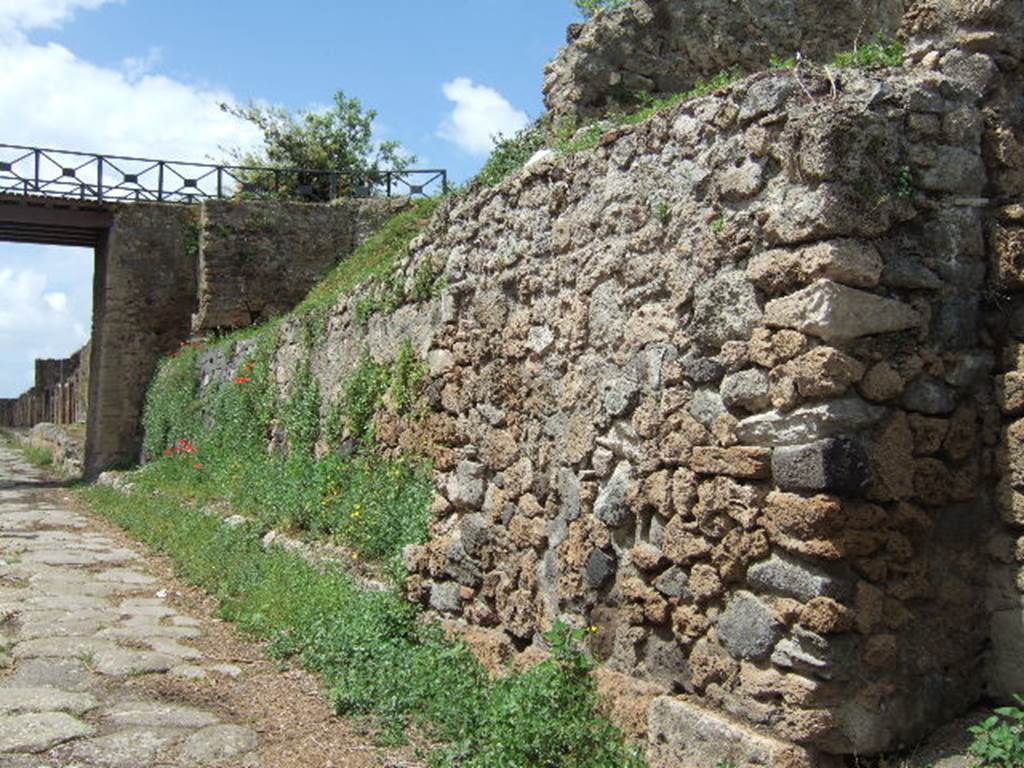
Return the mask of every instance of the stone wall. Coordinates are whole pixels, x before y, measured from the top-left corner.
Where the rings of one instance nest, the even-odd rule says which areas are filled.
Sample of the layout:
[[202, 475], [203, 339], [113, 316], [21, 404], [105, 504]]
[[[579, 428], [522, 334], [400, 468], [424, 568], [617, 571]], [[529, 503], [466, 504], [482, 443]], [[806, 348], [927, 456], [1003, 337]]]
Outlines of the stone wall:
[[409, 205], [408, 199], [341, 200], [329, 205], [275, 202], [248, 202], [242, 205], [231, 201], [203, 203], [199, 223], [199, 300], [192, 327], [195, 334], [246, 327], [291, 310], [341, 257], [352, 252], [388, 218]]
[[405, 200], [343, 201], [333, 205], [311, 205], [276, 202], [207, 202], [198, 207], [164, 204], [130, 204], [113, 207], [113, 223], [95, 252], [92, 357], [86, 348], [76, 374], [59, 386], [61, 371], [73, 361], [37, 361], [37, 386], [14, 401], [0, 401], [0, 423], [27, 428], [39, 423], [83, 420], [88, 412], [85, 471], [90, 477], [105, 469], [131, 465], [139, 461], [142, 435], [141, 416], [146, 388], [158, 361], [192, 336], [246, 326], [292, 309], [331, 267], [349, 254], [388, 217], [408, 204]]
[[413, 244], [402, 273], [409, 289], [428, 264], [448, 285], [443, 296], [358, 322], [366, 289], [347, 298], [330, 316], [325, 339], [312, 350], [298, 320], [285, 323], [272, 370], [282, 393], [307, 362], [320, 383], [325, 420], [364, 351], [385, 362], [408, 340], [430, 369], [418, 418], [379, 414], [376, 437], [391, 450], [428, 451], [437, 472], [431, 542], [406, 551], [410, 594], [496, 658], [543, 649], [542, 633], [558, 618], [595, 629], [593, 647], [623, 726], [648, 735], [653, 766], [736, 763], [825, 766], [836, 755], [871, 754], [911, 743], [985, 696], [1024, 688], [1015, 664], [1024, 645], [1020, 604], [1019, 417], [1021, 271], [1022, 177], [1019, 62], [1011, 30], [990, 5], [975, 3], [950, 37], [947, 14], [919, 15], [906, 70], [871, 73], [775, 72], [752, 76], [723, 93], [674, 107], [637, 126], [610, 130], [595, 151], [540, 159], [505, 184], [453, 200]]
[[895, 36], [909, 0], [852, 0], [829, 4], [813, 0], [764, 0], [724, 3], [719, 0], [635, 0], [629, 7], [617, 12], [599, 14], [587, 24], [570, 26], [568, 44], [545, 69], [544, 91], [547, 108], [558, 115], [592, 116], [603, 112], [615, 101], [642, 92], [654, 94], [688, 91], [696, 82], [734, 68], [749, 72], [765, 69], [774, 55], [784, 60], [798, 53], [813, 60], [828, 61], [837, 53], [879, 36]]
[[87, 411], [87, 399], [90, 358], [90, 345], [86, 344], [82, 349], [65, 359], [41, 359], [35, 361], [34, 386], [17, 398], [0, 399], [0, 426], [26, 428], [45, 422], [68, 424], [85, 420]]

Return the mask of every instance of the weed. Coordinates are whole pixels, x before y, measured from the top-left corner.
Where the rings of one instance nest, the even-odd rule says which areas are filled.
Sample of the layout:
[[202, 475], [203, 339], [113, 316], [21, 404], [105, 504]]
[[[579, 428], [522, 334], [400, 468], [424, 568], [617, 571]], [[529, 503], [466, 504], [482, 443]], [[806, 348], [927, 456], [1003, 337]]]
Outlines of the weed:
[[29, 463], [41, 468], [49, 468], [53, 466], [53, 455], [52, 451], [44, 447], [30, 444], [20, 446], [21, 453]]
[[710, 227], [715, 234], [719, 234], [723, 232], [727, 224], [727, 220], [725, 216], [719, 216], [711, 222]]
[[794, 56], [783, 58], [777, 55], [772, 55], [769, 60], [770, 69], [779, 70], [794, 69], [797, 65], [797, 58]]
[[494, 150], [478, 174], [470, 183], [470, 187], [488, 187], [495, 186], [522, 167], [530, 157], [545, 146], [545, 133], [542, 126], [536, 123], [508, 137], [500, 135], [496, 136]]
[[515, 672], [493, 682], [464, 646], [447, 641], [438, 626], [422, 622], [416, 609], [396, 591], [364, 592], [339, 570], [320, 571], [284, 549], [263, 550], [256, 529], [224, 527], [220, 519], [164, 494], [155, 495], [140, 488], [128, 496], [106, 487], [91, 487], [81, 494], [92, 508], [175, 561], [182, 575], [219, 598], [222, 615], [252, 634], [271, 640], [270, 651], [280, 658], [291, 658], [322, 675], [338, 712], [375, 716], [390, 740], [398, 740], [406, 723], [413, 719], [428, 738], [447, 743], [431, 760], [438, 768], [533, 765], [554, 768], [585, 765], [594, 768], [641, 768], [643, 760], [623, 743], [621, 734], [595, 711], [596, 689], [588, 660], [579, 647], [580, 634], [559, 626], [549, 638], [553, 657], [526, 672]]
[[671, 221], [672, 215], [671, 207], [665, 202], [659, 202], [657, 209], [657, 215], [658, 219], [663, 226], [668, 226]]
[[1024, 698], [1015, 695], [1015, 700], [1020, 707], [1010, 706], [993, 709], [993, 714], [980, 723], [967, 729], [975, 738], [967, 751], [980, 762], [978, 768], [1017, 768], [1024, 764], [1024, 708]]
[[872, 42], [859, 47], [850, 52], [842, 52], [836, 55], [834, 63], [837, 67], [844, 68], [870, 69], [902, 66], [905, 52], [903, 44], [898, 41], [887, 40], [880, 38]]
[[911, 170], [909, 166], [904, 165], [897, 170], [894, 183], [894, 193], [897, 198], [902, 199], [908, 199], [913, 197], [914, 191], [913, 178]]

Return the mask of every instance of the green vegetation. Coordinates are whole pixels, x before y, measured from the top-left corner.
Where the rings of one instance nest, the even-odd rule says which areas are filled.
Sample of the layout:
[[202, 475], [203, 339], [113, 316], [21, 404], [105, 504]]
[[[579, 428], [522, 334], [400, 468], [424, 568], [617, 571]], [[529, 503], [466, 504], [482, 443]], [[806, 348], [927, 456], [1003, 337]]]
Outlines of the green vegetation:
[[1014, 696], [1020, 707], [1012, 706], [1003, 707], [993, 710], [993, 714], [977, 725], [968, 729], [974, 739], [968, 750], [969, 754], [979, 761], [978, 768], [1017, 768], [1024, 764], [1024, 708], [1024, 697]]
[[600, 11], [612, 11], [621, 9], [630, 5], [633, 0], [575, 0], [576, 7], [585, 18], [590, 18]]
[[222, 615], [257, 636], [271, 640], [270, 651], [281, 658], [291, 658], [323, 676], [338, 712], [374, 717], [389, 741], [399, 740], [406, 724], [413, 720], [426, 736], [446, 744], [431, 758], [434, 767], [537, 766], [583, 768], [640, 768], [643, 761], [622, 743], [621, 734], [594, 711], [596, 693], [589, 662], [578, 646], [582, 634], [560, 626], [549, 636], [553, 656], [531, 670], [492, 681], [464, 646], [446, 641], [438, 627], [421, 623], [417, 610], [396, 591], [370, 592], [361, 590], [345, 573], [336, 570], [321, 572], [287, 550], [260, 548], [259, 532], [251, 526], [228, 528], [219, 518], [169, 496], [139, 489], [128, 496], [108, 488], [94, 487], [82, 492], [90, 506], [157, 550], [172, 556], [182, 575], [220, 599]]
[[[358, 98], [348, 98], [342, 91], [337, 91], [330, 109], [299, 112], [294, 115], [281, 107], [260, 105], [253, 103], [243, 106], [221, 103], [222, 110], [255, 126], [263, 135], [263, 148], [255, 152], [231, 151], [232, 159], [238, 165], [337, 172], [339, 177], [337, 193], [345, 194], [346, 188], [379, 181], [384, 169], [402, 170], [415, 161], [414, 157], [402, 154], [399, 142], [374, 142], [372, 125], [377, 114], [373, 109], [365, 110]], [[249, 171], [242, 174], [243, 181], [268, 189], [279, 189], [282, 195], [297, 198], [300, 184], [312, 186], [312, 199], [325, 200], [332, 198], [330, 182], [322, 178], [276, 178], [274, 174]]]
[[902, 66], [905, 52], [903, 44], [898, 41], [886, 40], [880, 38], [872, 42], [854, 49], [853, 51], [838, 53], [835, 58], [834, 63], [839, 68], [857, 68], [864, 69], [894, 67]]
[[487, 161], [470, 185], [488, 187], [496, 185], [521, 168], [531, 156], [548, 145], [545, 126], [539, 122], [520, 130], [510, 137], [496, 136], [495, 147]]
[[318, 284], [295, 310], [296, 315], [324, 314], [334, 307], [342, 297], [371, 280], [393, 283], [392, 270], [401, 258], [408, 254], [409, 243], [422, 231], [440, 204], [440, 199], [432, 198], [415, 201], [411, 209], [395, 216], [365, 242], [349, 257], [341, 262]]
[[41, 468], [49, 468], [53, 466], [53, 455], [51, 451], [43, 447], [29, 444], [24, 444], [20, 449], [26, 460], [30, 463]]

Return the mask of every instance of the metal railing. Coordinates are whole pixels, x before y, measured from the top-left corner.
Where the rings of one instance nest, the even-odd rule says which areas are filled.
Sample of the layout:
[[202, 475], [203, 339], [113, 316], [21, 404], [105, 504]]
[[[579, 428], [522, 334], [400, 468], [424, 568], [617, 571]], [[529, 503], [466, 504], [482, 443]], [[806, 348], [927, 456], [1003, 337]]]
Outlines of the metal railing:
[[262, 199], [269, 198], [324, 202], [343, 197], [405, 196], [424, 197], [448, 191], [447, 171], [439, 169], [417, 170], [381, 170], [362, 177], [331, 171], [272, 168], [160, 160], [0, 144], [0, 193], [105, 202], [165, 202], [188, 203], [220, 199]]

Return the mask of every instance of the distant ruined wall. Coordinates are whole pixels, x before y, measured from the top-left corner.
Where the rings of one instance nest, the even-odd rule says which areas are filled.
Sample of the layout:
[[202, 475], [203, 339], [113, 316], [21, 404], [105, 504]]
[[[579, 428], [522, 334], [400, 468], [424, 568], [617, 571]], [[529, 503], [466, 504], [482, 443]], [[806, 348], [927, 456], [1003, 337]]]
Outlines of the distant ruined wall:
[[0, 399], [0, 426], [19, 428], [29, 428], [43, 422], [67, 424], [86, 420], [90, 355], [90, 344], [66, 359], [43, 359], [35, 361], [35, 385], [17, 398]]
[[207, 202], [202, 207], [199, 222], [199, 303], [191, 326], [194, 334], [246, 327], [284, 313], [296, 306], [342, 255], [351, 253], [386, 220], [409, 205], [408, 199], [341, 200], [329, 205], [279, 202], [248, 202], [241, 205], [231, 201]]
[[558, 115], [594, 116], [606, 110], [615, 101], [642, 92], [661, 94], [689, 91], [697, 81], [734, 68], [749, 72], [765, 69], [773, 56], [785, 59], [798, 53], [811, 60], [829, 61], [837, 52], [850, 49], [879, 35], [891, 37], [897, 33], [908, 0], [846, 0], [842, 2], [821, 2], [817, 0], [755, 0], [751, 2], [723, 2], [719, 0], [635, 0], [627, 9], [598, 15], [586, 24], [571, 26], [568, 44], [545, 69], [544, 91], [547, 108]]
[[544, 157], [498, 187], [455, 198], [413, 244], [402, 268], [408, 294], [424, 268], [444, 276], [445, 295], [359, 322], [367, 288], [338, 304], [313, 350], [299, 320], [285, 322], [271, 370], [282, 394], [307, 363], [319, 382], [325, 420], [364, 352], [384, 363], [408, 340], [429, 367], [421, 414], [377, 416], [376, 438], [391, 450], [428, 451], [437, 473], [431, 541], [406, 551], [409, 596], [440, 615], [492, 660], [543, 649], [542, 633], [558, 618], [597, 629], [593, 644], [613, 714], [634, 734], [647, 733], [652, 766], [736, 764], [830, 766], [834, 756], [877, 753], [917, 740], [983, 698], [1022, 690], [1024, 491], [1024, 320], [1024, 147], [1017, 3], [977, 3], [962, 7], [934, 4], [908, 19], [910, 68], [876, 73], [772, 72], [754, 75], [721, 94], [673, 107], [639, 126], [611, 129], [594, 152]]

